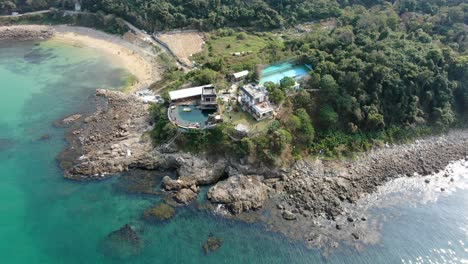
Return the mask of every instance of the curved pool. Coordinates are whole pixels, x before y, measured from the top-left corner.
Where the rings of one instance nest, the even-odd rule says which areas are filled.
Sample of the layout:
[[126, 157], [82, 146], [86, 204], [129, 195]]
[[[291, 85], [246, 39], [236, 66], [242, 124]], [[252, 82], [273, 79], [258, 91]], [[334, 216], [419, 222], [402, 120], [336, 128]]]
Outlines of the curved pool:
[[180, 127], [187, 128], [198, 128], [202, 129], [206, 127], [206, 122], [208, 121], [209, 115], [214, 113], [216, 111], [210, 110], [201, 110], [198, 106], [194, 105], [176, 105], [175, 108], [172, 105], [169, 109], [169, 116], [171, 121], [175, 124]]

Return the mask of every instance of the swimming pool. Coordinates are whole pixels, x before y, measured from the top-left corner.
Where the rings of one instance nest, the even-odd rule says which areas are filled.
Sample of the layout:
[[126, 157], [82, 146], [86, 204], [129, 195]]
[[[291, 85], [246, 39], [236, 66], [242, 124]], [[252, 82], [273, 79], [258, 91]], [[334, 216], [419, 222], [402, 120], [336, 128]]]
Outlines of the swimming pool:
[[309, 65], [301, 64], [297, 65], [289, 62], [279, 64], [272, 65], [262, 70], [260, 78], [260, 84], [264, 85], [263, 84], [267, 82], [271, 82], [279, 84], [282, 78], [289, 77], [295, 78], [297, 80], [302, 78], [308, 74], [312, 69]]
[[[171, 119], [177, 125], [181, 127], [189, 128], [204, 128], [209, 117], [209, 115], [214, 113], [214, 111], [207, 110], [203, 110], [199, 109], [196, 105], [177, 105], [175, 109], [170, 109], [170, 115]], [[185, 111], [183, 110], [190, 110], [191, 111]]]

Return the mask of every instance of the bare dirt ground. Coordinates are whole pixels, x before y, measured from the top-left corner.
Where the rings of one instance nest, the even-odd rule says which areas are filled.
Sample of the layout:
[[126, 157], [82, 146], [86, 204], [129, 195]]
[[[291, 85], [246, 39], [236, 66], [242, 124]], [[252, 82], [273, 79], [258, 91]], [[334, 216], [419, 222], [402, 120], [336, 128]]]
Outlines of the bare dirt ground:
[[198, 32], [186, 32], [182, 33], [171, 33], [161, 34], [158, 38], [162, 41], [166, 43], [177, 57], [188, 65], [192, 66], [193, 64], [190, 57], [194, 54], [201, 52], [204, 44], [203, 34]]

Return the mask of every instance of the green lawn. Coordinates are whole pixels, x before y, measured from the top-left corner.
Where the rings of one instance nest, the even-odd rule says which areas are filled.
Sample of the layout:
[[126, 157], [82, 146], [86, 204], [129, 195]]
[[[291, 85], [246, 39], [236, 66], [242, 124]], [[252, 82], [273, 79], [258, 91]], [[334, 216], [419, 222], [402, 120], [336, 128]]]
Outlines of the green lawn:
[[272, 119], [265, 119], [261, 121], [256, 121], [250, 114], [246, 112], [241, 109], [240, 108], [238, 112], [234, 111], [228, 113], [227, 111], [223, 111], [225, 123], [226, 122], [232, 123], [235, 127], [235, 125], [240, 124], [248, 125], [250, 129], [250, 132], [262, 132], [268, 129], [269, 126], [272, 121]]
[[219, 55], [232, 57], [232, 53], [237, 52], [248, 52], [257, 53], [267, 45], [268, 41], [265, 39], [255, 35], [246, 35], [246, 38], [241, 40], [234, 36], [219, 37], [213, 38], [210, 42], [212, 49], [214, 53]]
[[[244, 65], [256, 65], [266, 63], [268, 55], [263, 53], [263, 51], [269, 44], [274, 43], [281, 45], [283, 45], [282, 41], [279, 41], [276, 36], [266, 35], [245, 34], [245, 39], [238, 39], [237, 34], [230, 36], [223, 36], [223, 37], [212, 34], [209, 39], [203, 51], [194, 57], [196, 61], [203, 63], [215, 57], [222, 58], [226, 64], [227, 68], [231, 70], [243, 70]], [[232, 54], [238, 52], [244, 52], [245, 54], [238, 56]]]

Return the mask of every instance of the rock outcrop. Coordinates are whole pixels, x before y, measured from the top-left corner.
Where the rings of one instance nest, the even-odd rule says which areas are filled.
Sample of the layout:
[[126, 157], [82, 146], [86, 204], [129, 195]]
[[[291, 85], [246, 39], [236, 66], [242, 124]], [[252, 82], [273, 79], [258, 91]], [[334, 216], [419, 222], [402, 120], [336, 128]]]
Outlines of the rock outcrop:
[[17, 26], [0, 26], [0, 40], [12, 40], [16, 41], [37, 40], [45, 40], [51, 38], [55, 32], [51, 28], [43, 26], [23, 26], [19, 25]]
[[223, 240], [222, 239], [211, 236], [210, 236], [204, 244], [203, 247], [205, 254], [207, 254], [217, 250], [222, 246], [223, 242]]
[[297, 162], [292, 172], [283, 177], [284, 181], [279, 184], [284, 191], [280, 193], [286, 210], [295, 211], [306, 217], [316, 217], [325, 215], [332, 220], [343, 213], [342, 207], [346, 203], [354, 203], [364, 194], [374, 192], [380, 186], [392, 179], [403, 176], [428, 175], [439, 171], [448, 165], [451, 161], [463, 159], [468, 156], [468, 131], [453, 131], [443, 137], [433, 137], [417, 141], [413, 144], [396, 146], [377, 149], [360, 157], [355, 161], [346, 162], [304, 161]]
[[[65, 171], [65, 177], [73, 179], [98, 179], [127, 170], [131, 167], [143, 166], [146, 168], [157, 167], [167, 161], [163, 158], [158, 158], [157, 153], [153, 153], [153, 147], [149, 139], [145, 140], [142, 135], [151, 129], [147, 105], [137, 100], [136, 96], [115, 91], [101, 90], [96, 91], [96, 96], [104, 98], [104, 102], [100, 103], [96, 112], [83, 120], [83, 125], [75, 124], [68, 138], [72, 146], [59, 155], [60, 164]], [[72, 119], [75, 123], [78, 119], [75, 114]]]
[[225, 205], [234, 214], [239, 214], [248, 210], [260, 208], [268, 197], [268, 188], [262, 181], [260, 177], [256, 176], [231, 176], [227, 180], [219, 182], [208, 191], [208, 197], [211, 202]]
[[[179, 152], [163, 153], [154, 148], [149, 138], [145, 138], [144, 134], [152, 129], [148, 106], [139, 100], [135, 96], [112, 91], [98, 90], [96, 94], [102, 99], [95, 113], [85, 118], [81, 117], [71, 123], [68, 139], [71, 145], [59, 157], [60, 163], [65, 172], [65, 177], [78, 180], [101, 179], [133, 168], [152, 169], [174, 169], [177, 173], [177, 179], [163, 177], [162, 188], [167, 192], [172, 192], [167, 197], [180, 204], [188, 204], [196, 198], [199, 186], [216, 184], [209, 189], [207, 196], [212, 203], [221, 205], [235, 215], [262, 207], [270, 196], [273, 206], [265, 205], [268, 209], [275, 210], [269, 220], [276, 229], [285, 224], [285, 230], [296, 228], [302, 223], [325, 217], [340, 225], [332, 228], [342, 230], [342, 223], [335, 222], [345, 214], [345, 207], [357, 201], [365, 194], [374, 192], [378, 187], [397, 177], [430, 174], [444, 168], [450, 161], [462, 159], [468, 156], [468, 134], [466, 130], [454, 131], [444, 136], [428, 138], [409, 145], [401, 145], [376, 149], [363, 155], [356, 160], [348, 161], [300, 160], [292, 168], [282, 169], [269, 168], [255, 164], [247, 164], [224, 157], [210, 160], [202, 155], [198, 156]], [[174, 208], [162, 207], [147, 213], [147, 217], [160, 220], [169, 219], [174, 213]], [[135, 182], [136, 189], [148, 193], [155, 193], [156, 184], [152, 179], [150, 188], [143, 188], [145, 183]], [[320, 240], [310, 237], [304, 239], [316, 242]]]
[[187, 188], [183, 189], [182, 189], [176, 192], [173, 197], [176, 202], [180, 204], [187, 204], [193, 201], [197, 196], [196, 188], [194, 185], [192, 189]]
[[226, 166], [226, 162], [221, 160], [216, 161], [212, 162], [205, 159], [197, 158], [193, 156], [182, 156], [177, 159], [179, 166], [178, 170], [177, 170], [179, 177], [178, 179], [187, 183], [191, 185], [208, 185], [216, 183], [223, 175], [225, 171]]
[[150, 208], [144, 212], [143, 217], [146, 221], [151, 222], [158, 222], [168, 220], [173, 217], [175, 213], [175, 209], [167, 204], [162, 203]]

